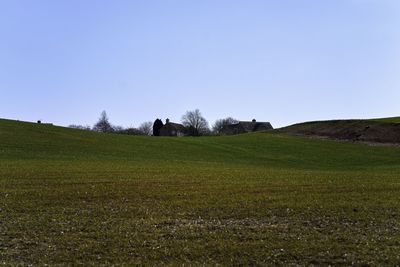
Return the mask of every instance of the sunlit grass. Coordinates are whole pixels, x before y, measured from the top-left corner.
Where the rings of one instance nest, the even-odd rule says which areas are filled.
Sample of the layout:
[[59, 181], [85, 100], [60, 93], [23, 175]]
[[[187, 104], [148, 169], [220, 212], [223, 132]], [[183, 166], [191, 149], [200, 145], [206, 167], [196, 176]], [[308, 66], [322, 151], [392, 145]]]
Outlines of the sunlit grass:
[[254, 265], [261, 264], [348, 264], [395, 265], [400, 263], [400, 152], [400, 148], [378, 147], [324, 140], [313, 140], [268, 133], [263, 133], [226, 137], [182, 138], [164, 138], [111, 135], [42, 125], [0, 120], [0, 260], [6, 264], [146, 264], [150, 265], [191, 263], [196, 264]]
[[391, 117], [389, 118], [383, 118], [377, 119], [373, 119], [373, 121], [383, 122], [392, 123], [400, 123], [400, 117]]

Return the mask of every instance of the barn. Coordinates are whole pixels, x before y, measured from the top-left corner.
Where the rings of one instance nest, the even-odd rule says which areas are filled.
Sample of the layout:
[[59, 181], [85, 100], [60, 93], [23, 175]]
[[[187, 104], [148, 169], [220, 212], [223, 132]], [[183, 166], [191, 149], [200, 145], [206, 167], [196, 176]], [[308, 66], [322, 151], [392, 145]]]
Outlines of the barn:
[[228, 135], [232, 135], [245, 133], [261, 131], [269, 130], [273, 129], [271, 123], [267, 122], [258, 122], [254, 119], [251, 121], [240, 121], [237, 123], [226, 125], [222, 128], [221, 133], [221, 134]]
[[186, 128], [181, 124], [170, 122], [169, 118], [168, 120], [167, 118], [165, 125], [162, 126], [160, 130], [160, 136], [184, 136], [186, 132]]

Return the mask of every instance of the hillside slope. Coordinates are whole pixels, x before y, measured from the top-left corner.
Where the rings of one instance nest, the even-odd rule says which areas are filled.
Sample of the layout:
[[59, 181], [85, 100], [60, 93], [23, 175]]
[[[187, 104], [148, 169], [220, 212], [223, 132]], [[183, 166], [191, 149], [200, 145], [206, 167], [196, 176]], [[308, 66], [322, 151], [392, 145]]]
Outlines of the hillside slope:
[[0, 159], [19, 160], [90, 160], [146, 162], [157, 162], [174, 165], [184, 163], [197, 163], [260, 167], [276, 167], [310, 169], [338, 169], [373, 168], [380, 166], [398, 165], [396, 158], [400, 150], [384, 148], [373, 148], [366, 146], [323, 140], [314, 140], [273, 133], [256, 133], [233, 136], [226, 136], [195, 138], [189, 137], [181, 138], [134, 136], [98, 133], [94, 132], [46, 125], [5, 120], [0, 120], [0, 133], [2, 153], [0, 155]]
[[277, 130], [277, 132], [308, 136], [328, 137], [328, 138], [354, 141], [359, 142], [368, 142], [390, 144], [400, 144], [400, 124], [397, 120], [397, 118], [390, 118], [386, 119], [360, 120], [343, 120], [321, 121], [309, 122], [297, 124], [282, 128]]
[[345, 142], [311, 139], [275, 133], [257, 133], [234, 136], [191, 138], [165, 138], [103, 134], [87, 131], [0, 119], [0, 260], [5, 265], [203, 265], [398, 265], [400, 252], [400, 195], [400, 149], [393, 147], [375, 147]]
[[400, 117], [389, 117], [385, 118], [380, 118], [370, 119], [370, 121], [384, 122], [389, 123], [400, 123]]

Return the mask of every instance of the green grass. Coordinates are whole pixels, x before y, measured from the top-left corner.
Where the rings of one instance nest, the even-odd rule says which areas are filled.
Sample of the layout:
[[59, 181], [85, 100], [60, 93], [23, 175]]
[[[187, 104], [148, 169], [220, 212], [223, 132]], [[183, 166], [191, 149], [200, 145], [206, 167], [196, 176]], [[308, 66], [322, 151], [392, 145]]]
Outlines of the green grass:
[[223, 137], [185, 138], [165, 138], [113, 135], [5, 120], [0, 120], [0, 262], [8, 265], [31, 264], [83, 264], [152, 265], [169, 264], [278, 265], [320, 265], [339, 264], [400, 265], [400, 149], [393, 147], [375, 147], [351, 143], [309, 139], [271, 133], [262, 133]]
[[372, 119], [372, 121], [382, 122], [389, 123], [400, 123], [400, 117], [390, 117], [388, 118]]

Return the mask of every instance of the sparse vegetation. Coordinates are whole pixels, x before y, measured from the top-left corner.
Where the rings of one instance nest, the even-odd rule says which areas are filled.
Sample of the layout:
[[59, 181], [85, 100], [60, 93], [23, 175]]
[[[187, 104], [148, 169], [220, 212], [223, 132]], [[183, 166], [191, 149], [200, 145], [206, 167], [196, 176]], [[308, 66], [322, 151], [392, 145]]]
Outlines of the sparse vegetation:
[[400, 123], [394, 123], [396, 119], [394, 118], [390, 118], [386, 119], [360, 120], [340, 120], [320, 121], [316, 121], [301, 123], [278, 129], [277, 132], [315, 137], [320, 137], [368, 143], [383, 144], [400, 145]]
[[0, 259], [4, 265], [76, 265], [132, 265], [188, 264], [259, 265], [398, 265], [400, 261], [400, 198], [399, 193], [400, 149], [389, 147], [374, 147], [337, 141], [308, 139], [272, 133], [256, 133], [232, 136], [193, 138], [153, 138], [145, 136], [105, 135], [96, 132], [4, 120], [0, 120], [0, 209]]
[[147, 135], [151, 136], [153, 133], [153, 123], [149, 121], [150, 122], [145, 122], [140, 125], [138, 129], [143, 135]]
[[67, 127], [71, 128], [85, 130], [91, 130], [91, 127], [88, 125], [82, 125], [72, 124]]

